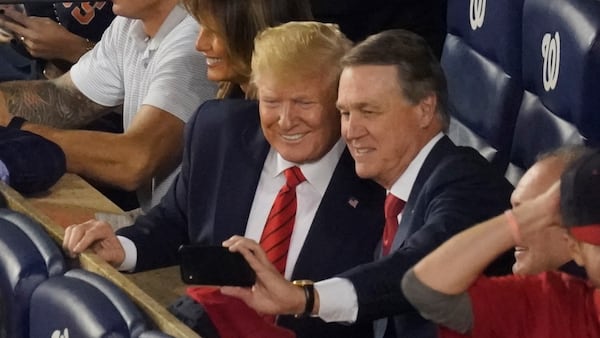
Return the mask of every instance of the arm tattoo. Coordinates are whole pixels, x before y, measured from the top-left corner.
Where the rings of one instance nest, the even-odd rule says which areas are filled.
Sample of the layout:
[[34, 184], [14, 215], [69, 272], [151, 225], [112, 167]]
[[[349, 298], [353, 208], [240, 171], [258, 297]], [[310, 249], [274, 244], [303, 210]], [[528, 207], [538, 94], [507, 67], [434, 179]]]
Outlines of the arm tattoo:
[[60, 128], [79, 128], [92, 121], [104, 114], [108, 108], [93, 102], [84, 95], [73, 85], [71, 81], [63, 76], [55, 80], [16, 81], [0, 83], [0, 89], [6, 100], [8, 110], [11, 114], [24, 117], [32, 122]]

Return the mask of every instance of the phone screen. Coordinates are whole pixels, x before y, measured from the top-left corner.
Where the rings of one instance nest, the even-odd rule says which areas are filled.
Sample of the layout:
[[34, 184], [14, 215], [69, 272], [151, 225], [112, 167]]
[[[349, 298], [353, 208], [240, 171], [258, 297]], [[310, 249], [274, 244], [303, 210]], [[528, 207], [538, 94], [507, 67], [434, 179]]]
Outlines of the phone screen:
[[227, 286], [242, 286], [247, 287], [252, 286], [255, 282], [256, 277], [254, 272], [241, 254], [237, 253], [231, 252], [227, 248], [220, 246], [209, 246], [192, 244], [181, 246], [179, 250], [180, 258], [180, 268], [182, 281], [187, 284]]

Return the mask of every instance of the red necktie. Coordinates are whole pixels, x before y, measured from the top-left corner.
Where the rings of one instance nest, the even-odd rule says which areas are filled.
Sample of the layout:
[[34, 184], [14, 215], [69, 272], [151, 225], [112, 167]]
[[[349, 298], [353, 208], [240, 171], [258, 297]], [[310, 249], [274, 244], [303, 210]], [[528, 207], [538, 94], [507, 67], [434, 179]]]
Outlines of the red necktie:
[[[261, 316], [237, 299], [222, 295], [218, 289], [202, 287], [191, 287], [186, 290], [190, 297], [203, 305], [209, 317], [222, 337], [296, 337], [291, 331], [275, 326], [275, 316]], [[286, 183], [281, 188], [274, 202], [266, 222], [260, 241], [260, 245], [265, 251], [269, 260], [273, 263], [282, 275], [284, 274], [292, 231], [294, 225], [297, 205], [296, 200], [296, 186], [306, 180], [299, 168], [294, 166], [285, 170]]]
[[283, 276], [286, 264], [290, 241], [294, 226], [297, 206], [296, 197], [296, 186], [306, 180], [299, 168], [295, 166], [285, 170], [284, 174], [286, 178], [286, 182], [282, 187], [276, 197], [266, 222], [260, 241], [260, 245], [265, 251], [269, 259]]
[[384, 209], [385, 223], [382, 244], [382, 253], [384, 257], [389, 254], [394, 238], [398, 229], [398, 216], [404, 207], [405, 202], [397, 197], [390, 193], [386, 197]]

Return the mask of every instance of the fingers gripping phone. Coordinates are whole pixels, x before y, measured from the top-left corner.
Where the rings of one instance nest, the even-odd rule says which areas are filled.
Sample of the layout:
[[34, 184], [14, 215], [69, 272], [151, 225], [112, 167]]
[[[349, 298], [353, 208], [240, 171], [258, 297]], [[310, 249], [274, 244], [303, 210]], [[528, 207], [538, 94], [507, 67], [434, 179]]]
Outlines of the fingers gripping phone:
[[187, 284], [227, 286], [237, 286], [248, 287], [254, 285], [256, 278], [255, 273], [241, 254], [236, 252], [230, 252], [227, 248], [220, 246], [209, 246], [193, 244], [191, 245], [184, 245], [179, 248], [180, 260], [180, 269], [182, 281]]
[[[6, 11], [11, 12], [16, 12], [25, 13], [25, 7], [21, 4], [14, 4], [12, 5], [0, 4], [0, 22], [9, 22], [15, 24], [22, 25], [9, 16], [5, 14]], [[10, 40], [17, 39], [15, 42], [19, 42], [14, 32], [5, 27], [1, 27], [4, 25], [0, 25], [0, 36], [3, 42]]]

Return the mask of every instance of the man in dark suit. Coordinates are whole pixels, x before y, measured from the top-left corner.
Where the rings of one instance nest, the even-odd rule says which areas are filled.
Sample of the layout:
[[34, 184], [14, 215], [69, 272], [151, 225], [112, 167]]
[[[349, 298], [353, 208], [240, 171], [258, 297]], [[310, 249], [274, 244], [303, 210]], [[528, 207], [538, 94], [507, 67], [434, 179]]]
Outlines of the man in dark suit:
[[[118, 230], [118, 239], [106, 223], [95, 221], [69, 227], [66, 231], [63, 246], [72, 254], [78, 254], [90, 246], [99, 255], [120, 269], [136, 271], [177, 264], [177, 249], [181, 244], [196, 243], [218, 245], [235, 234], [259, 240], [278, 189], [287, 181], [283, 173], [288, 167], [298, 166], [306, 180], [297, 186], [297, 210], [284, 271], [279, 272], [289, 279], [324, 279], [357, 265], [371, 260], [383, 223], [382, 207], [385, 196], [384, 190], [372, 181], [360, 179], [354, 171], [354, 162], [340, 136], [339, 113], [335, 105], [338, 78], [341, 71], [339, 61], [352, 44], [332, 25], [313, 23], [291, 23], [262, 34], [256, 43], [252, 66], [253, 72], [252, 82], [257, 86], [259, 102], [240, 100], [210, 101], [201, 106], [186, 128], [186, 140], [181, 173], [161, 203], [131, 226]], [[293, 329], [299, 337], [372, 337], [372, 327], [369, 322], [351, 326], [326, 323], [318, 318], [295, 318], [291, 316], [280, 316], [277, 324]]]
[[[330, 279], [315, 283], [314, 289], [300, 289], [277, 276], [257, 245], [250, 240], [235, 237], [223, 243], [232, 250], [241, 252], [258, 274], [257, 286], [253, 289], [225, 288], [221, 292], [239, 297], [258, 311], [268, 313], [309, 313], [330, 321], [352, 322], [379, 319], [375, 325], [376, 337], [437, 337], [436, 328], [420, 316], [405, 299], [400, 286], [400, 281], [404, 273], [421, 258], [454, 234], [509, 207], [511, 185], [473, 149], [455, 146], [443, 132], [447, 129], [449, 118], [446, 111], [446, 82], [440, 66], [424, 40], [415, 34], [402, 30], [393, 30], [374, 35], [355, 47], [343, 58], [337, 104], [342, 116], [342, 134], [355, 161], [358, 175], [364, 178], [371, 178], [389, 191], [386, 200], [386, 223], [381, 246], [376, 253], [378, 257], [374, 262], [356, 267]], [[506, 262], [499, 262], [497, 273], [510, 272], [510, 256], [506, 254]]]

